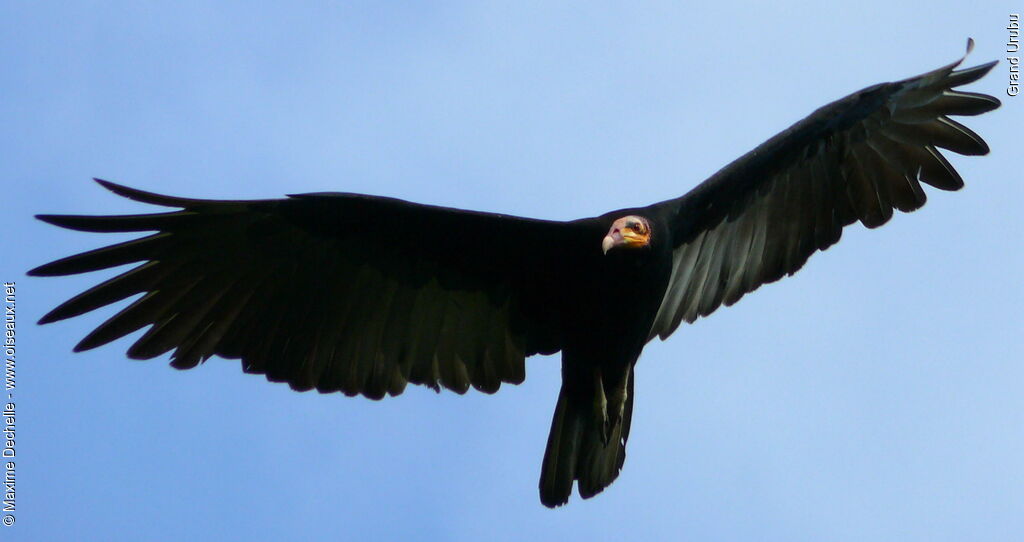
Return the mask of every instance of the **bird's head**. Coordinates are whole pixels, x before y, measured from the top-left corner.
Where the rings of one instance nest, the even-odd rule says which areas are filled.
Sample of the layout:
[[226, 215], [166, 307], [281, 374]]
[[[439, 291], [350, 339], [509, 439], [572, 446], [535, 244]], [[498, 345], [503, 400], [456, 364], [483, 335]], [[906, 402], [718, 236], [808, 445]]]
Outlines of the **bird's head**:
[[634, 249], [644, 248], [650, 245], [651, 237], [651, 227], [647, 219], [636, 215], [630, 215], [616, 219], [613, 223], [608, 233], [602, 241], [602, 247], [604, 254], [619, 248]]

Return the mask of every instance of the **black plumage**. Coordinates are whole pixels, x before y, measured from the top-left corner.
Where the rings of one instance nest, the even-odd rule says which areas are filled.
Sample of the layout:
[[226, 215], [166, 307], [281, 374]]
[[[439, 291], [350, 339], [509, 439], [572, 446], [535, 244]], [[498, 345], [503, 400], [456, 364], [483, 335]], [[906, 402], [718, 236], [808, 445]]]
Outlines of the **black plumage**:
[[955, 90], [984, 76], [995, 62], [955, 72], [957, 62], [917, 77], [869, 87], [824, 107], [727, 166], [684, 196], [645, 207], [617, 210], [597, 217], [565, 222], [539, 220], [421, 205], [395, 199], [344, 193], [301, 194], [269, 201], [217, 201], [163, 196], [97, 180], [114, 193], [143, 203], [179, 209], [164, 213], [123, 216], [39, 215], [41, 221], [86, 232], [152, 232], [144, 237], [51, 262], [28, 272], [35, 276], [69, 275], [133, 264], [137, 266], [70, 299], [45, 315], [39, 323], [55, 322], [143, 294], [80, 341], [75, 351], [96, 348], [143, 328], [149, 328], [128, 350], [128, 357], [147, 360], [170, 352], [173, 367], [190, 369], [212, 356], [241, 360], [243, 370], [300, 389], [379, 398], [400, 394], [408, 382], [465, 393], [470, 387], [489, 393], [524, 380], [526, 356], [561, 351], [563, 381], [542, 466], [540, 493], [545, 506], [567, 503], [574, 481], [586, 499], [614, 482], [623, 464], [633, 405], [633, 367], [648, 340], [668, 337], [683, 321], [691, 322], [765, 284], [797, 271], [813, 253], [837, 243], [844, 227], [858, 221], [871, 229], [886, 223], [897, 211], [910, 212], [926, 203], [921, 181], [941, 190], [958, 190], [964, 182], [936, 148], [968, 155], [988, 153], [984, 140], [948, 116], [982, 114], [1000, 106], [991, 96]]

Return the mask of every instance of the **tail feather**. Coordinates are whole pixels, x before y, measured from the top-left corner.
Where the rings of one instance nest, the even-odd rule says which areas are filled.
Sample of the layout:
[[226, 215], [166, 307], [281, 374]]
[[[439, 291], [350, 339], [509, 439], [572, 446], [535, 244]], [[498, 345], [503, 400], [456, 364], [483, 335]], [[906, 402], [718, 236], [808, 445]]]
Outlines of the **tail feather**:
[[572, 490], [572, 485], [575, 478], [577, 460], [583, 435], [584, 425], [583, 413], [579, 407], [573, 407], [563, 386], [559, 396], [553, 419], [543, 463], [540, 484], [540, 497], [543, 504], [553, 508], [567, 503]]
[[633, 401], [632, 378], [629, 378], [628, 392], [621, 418], [609, 430], [607, 441], [603, 438], [605, 420], [596, 418], [592, 405], [568, 393], [564, 383], [558, 399], [543, 463], [539, 487], [541, 503], [553, 508], [567, 503], [571, 494], [573, 482], [578, 480], [578, 490], [582, 498], [589, 498], [599, 493], [616, 479], [623, 465], [625, 457], [625, 446], [629, 432]]

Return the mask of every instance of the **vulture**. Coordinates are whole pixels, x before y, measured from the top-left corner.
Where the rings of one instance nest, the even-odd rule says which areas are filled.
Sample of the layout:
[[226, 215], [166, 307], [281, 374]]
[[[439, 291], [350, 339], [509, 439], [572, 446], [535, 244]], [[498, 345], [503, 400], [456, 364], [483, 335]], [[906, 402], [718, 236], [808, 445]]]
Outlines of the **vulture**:
[[169, 208], [166, 212], [115, 216], [37, 215], [39, 220], [68, 229], [96, 233], [149, 232], [142, 237], [56, 260], [29, 271], [30, 276], [63, 276], [134, 264], [130, 269], [77, 295], [41, 317], [40, 324], [60, 321], [142, 294], [76, 344], [74, 351], [90, 350], [149, 327], [126, 351], [130, 359], [150, 359], [169, 353], [172, 367], [189, 370], [213, 356], [240, 360], [242, 369], [300, 391], [339, 392], [376, 399], [401, 394], [409, 382], [463, 394], [471, 387], [486, 393], [524, 381], [526, 357], [561, 352], [562, 380], [540, 473], [539, 498], [548, 508], [567, 504], [575, 484], [582, 499], [598, 494], [616, 479], [623, 465], [634, 403], [633, 368], [646, 344], [738, 300], [752, 290], [798, 271], [812, 254], [838, 243], [844, 227], [859, 222], [871, 229], [887, 223], [895, 211], [914, 212], [927, 201], [922, 185], [955, 192], [964, 182], [938, 148], [965, 155], [984, 155], [990, 150], [982, 138], [950, 117], [978, 115], [1000, 107], [996, 98], [958, 89], [983, 77], [997, 62], [958, 70], [961, 60], [912, 78], [870, 86], [823, 107], [731, 163], [679, 198], [570, 221], [550, 221], [418, 204], [397, 199], [350, 193], [307, 193], [267, 200], [207, 200], [159, 195], [96, 179], [103, 188], [137, 202]]

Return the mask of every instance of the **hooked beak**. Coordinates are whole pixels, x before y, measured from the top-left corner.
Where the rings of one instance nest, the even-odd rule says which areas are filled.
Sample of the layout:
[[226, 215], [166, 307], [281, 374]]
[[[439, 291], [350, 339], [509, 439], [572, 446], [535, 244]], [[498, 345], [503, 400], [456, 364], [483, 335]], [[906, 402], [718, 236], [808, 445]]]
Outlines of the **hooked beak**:
[[621, 244], [623, 240], [623, 237], [621, 233], [618, 229], [614, 229], [614, 230], [604, 237], [602, 242], [602, 246], [603, 254], [607, 254], [609, 250], [618, 244]]

